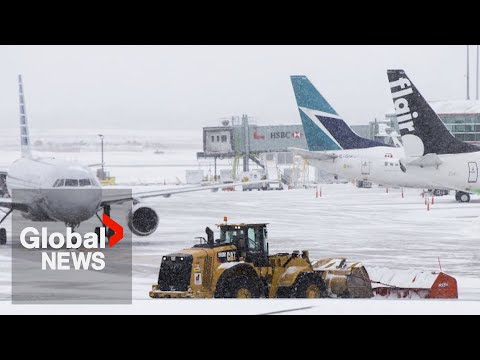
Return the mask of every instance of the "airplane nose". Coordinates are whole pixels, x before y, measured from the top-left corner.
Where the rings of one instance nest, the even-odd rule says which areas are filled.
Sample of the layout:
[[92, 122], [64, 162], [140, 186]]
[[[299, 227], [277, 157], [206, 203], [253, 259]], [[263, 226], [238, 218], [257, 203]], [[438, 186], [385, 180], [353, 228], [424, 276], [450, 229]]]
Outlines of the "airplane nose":
[[91, 188], [85, 189], [73, 188], [71, 189], [55, 189], [49, 192], [47, 196], [48, 207], [54, 218], [60, 221], [71, 224], [78, 224], [89, 219], [94, 216], [100, 204], [102, 196], [102, 192], [100, 188]]

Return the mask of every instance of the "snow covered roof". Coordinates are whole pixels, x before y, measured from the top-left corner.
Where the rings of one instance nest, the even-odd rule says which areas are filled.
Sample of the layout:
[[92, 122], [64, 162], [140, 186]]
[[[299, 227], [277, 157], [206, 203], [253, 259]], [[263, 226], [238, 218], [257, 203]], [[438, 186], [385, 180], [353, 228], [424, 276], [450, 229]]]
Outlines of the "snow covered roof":
[[[436, 113], [441, 115], [452, 114], [480, 114], [480, 101], [474, 100], [454, 100], [446, 101], [440, 100], [442, 101], [430, 101], [429, 103], [433, 109]], [[387, 116], [394, 116], [395, 112], [393, 109], [390, 109], [386, 112]]]
[[429, 102], [434, 111], [438, 114], [480, 114], [480, 101], [472, 100], [457, 100], [453, 101], [433, 101]]

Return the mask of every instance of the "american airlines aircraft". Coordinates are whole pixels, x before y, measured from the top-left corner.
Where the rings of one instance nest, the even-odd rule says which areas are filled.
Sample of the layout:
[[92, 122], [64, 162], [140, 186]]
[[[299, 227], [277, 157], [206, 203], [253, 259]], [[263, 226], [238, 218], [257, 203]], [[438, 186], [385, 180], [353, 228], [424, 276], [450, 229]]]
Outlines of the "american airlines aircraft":
[[[0, 199], [0, 208], [8, 209], [0, 222], [0, 226], [13, 211], [20, 211], [25, 218], [34, 221], [49, 221], [62, 222], [71, 227], [75, 228], [101, 211], [109, 215], [113, 204], [131, 201], [134, 205], [128, 215], [129, 220], [128, 225], [131, 231], [138, 236], [148, 236], [155, 232], [159, 223], [159, 218], [155, 210], [140, 203], [141, 199], [161, 196], [166, 197], [175, 194], [216, 189], [241, 185], [241, 183], [150, 191], [136, 193], [132, 196], [113, 196], [107, 197], [103, 192], [100, 184], [90, 168], [77, 163], [67, 162], [52, 158], [36, 158], [32, 156], [22, 77], [19, 74], [19, 86], [21, 158], [14, 162], [7, 172], [3, 173], [3, 191], [7, 191], [11, 195], [18, 190], [27, 190], [16, 194], [12, 199]], [[7, 240], [6, 228], [0, 228], [0, 244], [5, 244]], [[111, 236], [112, 232], [107, 230], [107, 236]]]
[[351, 181], [360, 180], [395, 187], [405, 187], [442, 190], [448, 189], [438, 184], [431, 182], [426, 179], [405, 173], [401, 169], [400, 159], [405, 156], [403, 148], [389, 146], [382, 143], [362, 138], [355, 133], [351, 129], [318, 91], [306, 76], [292, 76], [291, 79], [307, 142], [308, 150], [300, 149], [289, 149], [306, 159], [312, 165], [332, 174]]
[[388, 70], [388, 79], [405, 150], [405, 156], [401, 159], [402, 169], [406, 174], [425, 179], [435, 184], [457, 190], [456, 199], [460, 202], [470, 202], [470, 193], [480, 193], [479, 167], [480, 163], [480, 148], [476, 146], [461, 141], [452, 135], [403, 70]]

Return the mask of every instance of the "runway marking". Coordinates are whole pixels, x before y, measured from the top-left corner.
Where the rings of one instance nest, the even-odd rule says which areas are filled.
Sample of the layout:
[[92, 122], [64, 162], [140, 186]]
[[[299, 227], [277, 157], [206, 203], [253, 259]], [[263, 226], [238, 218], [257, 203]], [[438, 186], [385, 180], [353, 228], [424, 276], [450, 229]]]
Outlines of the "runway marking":
[[309, 307], [304, 307], [291, 309], [283, 310], [273, 312], [258, 314], [262, 316], [269, 315], [273, 315], [285, 313], [298, 311], [311, 309], [314, 307], [312, 306], [307, 306]]

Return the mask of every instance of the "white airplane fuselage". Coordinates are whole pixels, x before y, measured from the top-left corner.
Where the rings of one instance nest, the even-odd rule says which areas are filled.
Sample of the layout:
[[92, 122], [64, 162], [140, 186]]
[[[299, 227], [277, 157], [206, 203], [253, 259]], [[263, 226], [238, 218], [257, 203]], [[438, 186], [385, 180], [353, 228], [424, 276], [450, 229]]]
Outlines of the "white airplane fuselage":
[[7, 174], [6, 183], [8, 191], [13, 200], [28, 204], [30, 211], [26, 213], [22, 212], [23, 216], [34, 221], [57, 221], [72, 225], [76, 225], [93, 217], [98, 210], [102, 200], [102, 188], [90, 168], [78, 164], [55, 159], [41, 159], [21, 158], [12, 164]]
[[402, 148], [382, 147], [374, 147], [365, 149], [345, 150], [319, 152], [321, 153], [335, 156], [335, 159], [323, 160], [315, 159], [314, 156], [307, 158], [310, 164], [322, 170], [350, 181], [361, 180], [387, 186], [427, 189], [447, 189], [450, 187], [431, 181], [428, 177], [420, 176], [416, 176], [408, 172], [404, 173], [401, 169], [400, 163], [400, 159], [404, 157], [404, 151]]
[[429, 179], [433, 184], [455, 190], [460, 191], [480, 194], [480, 152], [475, 152], [471, 153], [437, 155], [442, 163], [437, 166], [428, 166], [422, 167], [418, 166], [408, 165], [408, 161], [402, 161], [406, 168], [406, 173], [419, 178], [425, 179]]

